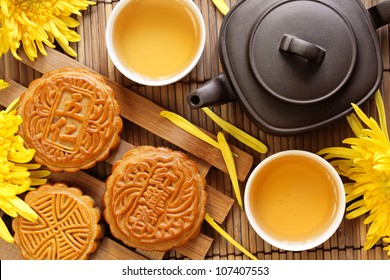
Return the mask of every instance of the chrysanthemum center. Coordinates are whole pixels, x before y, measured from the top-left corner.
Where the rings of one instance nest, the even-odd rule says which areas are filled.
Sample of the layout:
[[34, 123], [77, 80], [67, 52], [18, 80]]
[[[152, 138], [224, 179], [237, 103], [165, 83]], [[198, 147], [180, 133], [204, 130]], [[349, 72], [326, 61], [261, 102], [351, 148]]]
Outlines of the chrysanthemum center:
[[32, 13], [40, 11], [41, 13], [45, 9], [47, 5], [45, 2], [50, 2], [52, 1], [33, 0], [15, 0], [13, 4], [10, 5], [10, 9], [12, 9], [12, 7], [16, 10], [21, 10], [25, 12], [30, 12]]
[[10, 15], [14, 17], [17, 21], [23, 24], [29, 24], [29, 25], [33, 23], [41, 25], [48, 20], [48, 16], [53, 15], [53, 8], [56, 4], [52, 1], [32, 0], [15, 0], [14, 2], [9, 4], [8, 8]]

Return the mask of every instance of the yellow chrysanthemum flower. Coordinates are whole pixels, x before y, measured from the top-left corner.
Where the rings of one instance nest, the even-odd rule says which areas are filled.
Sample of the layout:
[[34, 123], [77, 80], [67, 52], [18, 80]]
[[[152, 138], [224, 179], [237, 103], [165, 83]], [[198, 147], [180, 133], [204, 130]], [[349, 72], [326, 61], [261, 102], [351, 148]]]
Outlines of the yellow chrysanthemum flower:
[[[349, 123], [356, 137], [346, 139], [342, 142], [350, 146], [348, 147], [339, 147], [325, 148], [318, 153], [324, 155], [327, 160], [332, 159], [331, 164], [335, 167], [339, 174], [350, 179], [350, 182], [345, 183], [346, 201], [351, 204], [346, 209], [348, 213], [345, 218], [352, 219], [368, 213], [367, 217], [363, 223], [370, 224], [366, 237], [364, 248], [366, 250], [371, 249], [382, 237], [384, 242], [390, 243], [390, 145], [386, 122], [384, 105], [380, 92], [375, 93], [375, 99], [379, 117], [379, 124], [372, 118], [367, 117], [359, 107], [352, 103], [355, 112], [347, 117]], [[390, 257], [390, 245], [384, 248]]]
[[84, 0], [0, 0], [0, 57], [10, 50], [14, 57], [20, 60], [17, 51], [21, 44], [28, 58], [32, 61], [37, 57], [37, 50], [46, 56], [45, 45], [51, 48], [55, 48], [54, 42], [57, 41], [64, 51], [72, 56], [76, 56], [76, 52], [69, 46], [69, 42], [76, 42], [80, 41], [80, 35], [72, 29], [78, 26], [79, 22], [72, 17], [72, 15], [81, 15], [80, 10], [85, 10], [90, 5], [94, 5], [95, 2]]
[[[25, 149], [24, 142], [21, 136], [16, 134], [18, 130], [18, 126], [22, 123], [22, 118], [18, 115], [14, 109], [18, 102], [13, 102], [7, 109], [0, 112], [0, 211], [12, 217], [19, 215], [31, 221], [38, 219], [37, 215], [18, 195], [32, 189], [31, 186], [37, 186], [46, 183], [46, 178], [50, 173], [48, 170], [37, 170], [42, 166], [38, 164], [30, 163], [36, 151], [32, 149]], [[8, 242], [13, 242], [13, 238], [0, 215], [0, 237]]]

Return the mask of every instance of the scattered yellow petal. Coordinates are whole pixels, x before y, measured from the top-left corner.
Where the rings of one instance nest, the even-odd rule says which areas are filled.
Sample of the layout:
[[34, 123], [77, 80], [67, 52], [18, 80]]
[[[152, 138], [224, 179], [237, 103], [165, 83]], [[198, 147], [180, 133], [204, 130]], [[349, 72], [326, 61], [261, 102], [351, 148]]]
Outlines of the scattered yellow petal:
[[187, 120], [179, 115], [172, 112], [166, 111], [162, 111], [160, 114], [161, 116], [166, 118], [175, 124], [189, 133], [204, 141], [213, 146], [219, 149], [220, 147], [217, 141], [216, 141], [204, 132]]
[[221, 13], [224, 15], [226, 15], [230, 9], [229, 7], [224, 0], [212, 0], [213, 2]]
[[257, 258], [236, 241], [227, 233], [215, 222], [213, 218], [206, 213], [205, 218], [206, 221], [220, 234], [229, 242], [238, 249], [251, 259], [253, 260], [257, 260]]
[[241, 209], [242, 210], [243, 210], [243, 206], [240, 189], [234, 160], [232, 153], [224, 135], [222, 132], [218, 132], [217, 137], [221, 152], [227, 168], [232, 184], [235, 194], [238, 203]]
[[241, 130], [220, 117], [207, 107], [205, 107], [201, 109], [218, 125], [224, 130], [231, 135], [244, 144], [260, 153], [264, 153], [263, 154], [268, 152], [268, 150], [267, 146], [257, 139]]
[[15, 99], [10, 105], [9, 104], [5, 111], [7, 113], [9, 113], [13, 111], [17, 110], [18, 106], [19, 108], [20, 101], [19, 103], [20, 98]]
[[7, 88], [9, 86], [8, 83], [1, 79], [0, 80], [0, 90]]

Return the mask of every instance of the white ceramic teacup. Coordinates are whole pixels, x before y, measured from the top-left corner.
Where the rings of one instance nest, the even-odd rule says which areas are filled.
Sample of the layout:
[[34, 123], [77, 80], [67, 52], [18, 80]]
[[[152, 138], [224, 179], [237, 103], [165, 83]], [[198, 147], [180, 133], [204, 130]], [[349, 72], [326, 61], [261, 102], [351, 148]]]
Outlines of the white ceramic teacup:
[[192, 0], [122, 0], [115, 7], [110, 15], [106, 29], [106, 42], [108, 53], [112, 61], [119, 71], [131, 80], [144, 85], [159, 86], [170, 84], [178, 81], [188, 74], [197, 64], [204, 50], [206, 35], [205, 23], [200, 10]]
[[290, 251], [299, 251], [311, 249], [321, 244], [330, 238], [338, 228], [344, 216], [345, 208], [345, 192], [342, 180], [336, 171], [329, 162], [314, 153], [298, 150], [291, 150], [277, 153], [266, 158], [255, 168], [248, 178], [244, 196], [245, 210], [249, 221], [252, 227], [260, 237], [268, 243], [278, 248]]

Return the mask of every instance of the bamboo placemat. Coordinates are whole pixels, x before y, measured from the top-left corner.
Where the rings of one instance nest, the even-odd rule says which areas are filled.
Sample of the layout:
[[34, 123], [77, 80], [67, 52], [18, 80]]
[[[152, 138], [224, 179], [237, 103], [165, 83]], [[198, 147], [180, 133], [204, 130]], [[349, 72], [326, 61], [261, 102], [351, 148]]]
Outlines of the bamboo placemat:
[[[196, 68], [180, 82], [165, 87], [146, 87], [130, 81], [117, 71], [108, 57], [104, 40], [105, 26], [110, 13], [118, 1], [98, 0], [96, 5], [90, 7], [77, 18], [80, 24], [76, 31], [81, 35], [82, 41], [71, 45], [78, 52], [77, 61], [162, 107], [178, 113], [200, 127], [214, 134], [220, 129], [199, 110], [191, 110], [187, 104], [186, 95], [200, 86], [205, 82], [222, 72], [217, 49], [219, 29], [224, 17], [215, 7], [211, 0], [194, 0], [200, 9], [205, 20], [207, 32], [206, 48], [202, 57]], [[304, 252], [287, 252], [271, 246], [258, 237], [250, 226], [244, 212], [235, 203], [221, 225], [230, 235], [259, 259], [275, 260], [284, 259], [292, 260], [319, 259], [323, 260], [366, 259], [375, 260], [388, 259], [380, 241], [375, 247], [368, 251], [362, 250], [368, 228], [363, 224], [364, 217], [351, 220], [344, 219], [337, 232], [327, 241], [319, 247]], [[268, 155], [261, 155], [248, 148], [231, 137], [227, 136], [228, 142], [253, 156], [254, 165], [269, 155], [286, 149], [300, 149], [315, 152], [325, 147], [340, 146], [342, 139], [352, 135], [346, 120], [342, 120], [320, 129], [296, 136], [282, 137], [266, 134], [255, 126], [237, 103], [231, 103], [213, 108], [215, 112], [231, 123], [263, 141], [269, 148]], [[15, 60], [9, 53], [0, 58], [0, 78], [9, 78], [26, 87], [33, 80], [40, 77], [41, 73]], [[242, 253], [231, 245], [208, 225], [204, 223], [202, 233], [213, 238], [213, 242], [204, 259], [248, 259]], [[170, 143], [136, 124], [125, 121], [123, 139], [134, 145], [170, 145]], [[384, 64], [384, 77], [381, 89], [384, 96], [386, 111], [390, 111], [390, 69], [389, 28], [385, 26], [376, 31], [380, 39]], [[216, 168], [211, 168], [207, 175], [208, 185], [229, 197], [235, 197], [228, 175]], [[101, 181], [111, 172], [111, 164], [101, 163], [87, 173]], [[361, 107], [367, 114], [375, 116], [375, 103], [371, 100]], [[165, 259], [181, 259], [185, 258], [180, 252], [172, 251], [165, 255]], [[380, 0], [362, 0], [367, 8], [382, 1]], [[233, 6], [238, 0], [226, 0], [229, 7]], [[111, 241], [107, 239], [105, 247], [116, 246]], [[241, 190], [243, 195], [245, 181], [241, 182]], [[105, 251], [100, 254], [109, 256], [110, 251]], [[127, 258], [133, 258], [125, 253]]]

